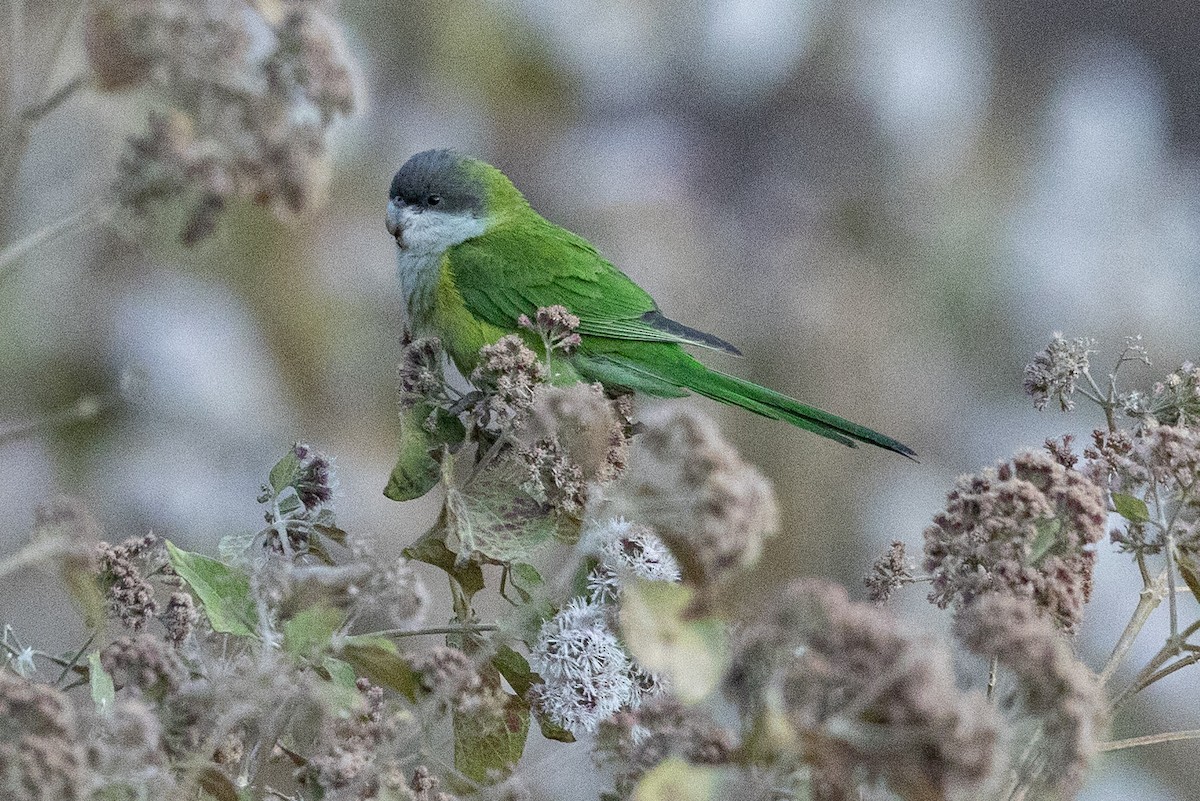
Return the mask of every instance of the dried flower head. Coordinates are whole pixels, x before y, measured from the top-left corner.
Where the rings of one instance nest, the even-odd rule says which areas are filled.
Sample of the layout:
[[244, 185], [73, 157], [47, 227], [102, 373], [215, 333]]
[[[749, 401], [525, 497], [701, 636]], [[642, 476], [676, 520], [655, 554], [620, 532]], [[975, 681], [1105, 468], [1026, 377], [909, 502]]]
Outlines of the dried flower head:
[[354, 66], [337, 25], [320, 4], [298, 0], [232, 7], [221, 0], [101, 0], [88, 6], [85, 39], [89, 61], [103, 89], [147, 87], [161, 106], [150, 113], [149, 133], [133, 138], [119, 169], [116, 191], [124, 207], [136, 217], [145, 217], [168, 201], [186, 210], [179, 238], [189, 246], [210, 234], [227, 203], [238, 198], [266, 206], [281, 215], [309, 210], [321, 196], [327, 177], [325, 138], [335, 118], [352, 113], [359, 95]]
[[1074, 409], [1073, 395], [1076, 389], [1076, 382], [1089, 368], [1088, 358], [1095, 343], [1090, 339], [1078, 338], [1072, 341], [1066, 340], [1056, 331], [1050, 344], [1035, 356], [1034, 361], [1025, 367], [1025, 390], [1034, 400], [1035, 408], [1043, 411], [1051, 399], [1057, 399], [1062, 412]]
[[533, 703], [555, 723], [577, 735], [595, 732], [601, 722], [630, 704], [635, 692], [631, 660], [608, 625], [607, 612], [603, 605], [575, 598], [543, 624], [530, 654], [530, 665], [542, 678], [544, 683], [535, 687]]
[[438, 338], [414, 338], [406, 331], [402, 344], [401, 358], [398, 369], [398, 381], [401, 406], [406, 409], [419, 402], [439, 402], [444, 400], [445, 386], [443, 367], [444, 352]]
[[989, 594], [960, 609], [955, 618], [955, 634], [969, 650], [997, 662], [1016, 676], [1009, 703], [1000, 706], [1040, 720], [1044, 731], [1039, 748], [1032, 752], [1022, 743], [1016, 743], [1014, 769], [1034, 788], [1052, 789], [1057, 797], [1071, 798], [1078, 790], [1103, 730], [1106, 706], [1101, 687], [1089, 669], [1078, 660], [1054, 623], [1027, 599], [1005, 594]]
[[757, 469], [741, 460], [731, 445], [723, 439], [709, 418], [681, 410], [649, 417], [622, 479], [613, 485], [605, 515], [622, 515], [649, 525], [678, 559], [684, 581], [702, 587], [716, 583], [731, 572], [754, 563], [760, 553], [763, 539], [778, 528], [779, 515], [772, 487]]
[[0, 786], [6, 797], [31, 801], [72, 801], [85, 798], [88, 790], [85, 779], [83, 750], [78, 739], [74, 714], [69, 701], [63, 693], [47, 685], [35, 684], [0, 669]]
[[877, 604], [886, 604], [894, 591], [915, 581], [911, 563], [907, 560], [905, 545], [900, 541], [894, 541], [889, 548], [873, 563], [871, 571], [863, 578], [868, 591], [870, 599]]
[[794, 581], [784, 594], [773, 617], [754, 627], [737, 650], [731, 675], [735, 696], [750, 689], [762, 703], [777, 697], [783, 715], [804, 744], [801, 754], [813, 769], [819, 797], [838, 797], [836, 793], [855, 787], [862, 776], [882, 778], [904, 798], [939, 798], [977, 788], [990, 774], [997, 731], [995, 719], [983, 694], [958, 691], [949, 653], [926, 638], [914, 636], [886, 611], [868, 604], [850, 602], [841, 586], [818, 580]]
[[476, 422], [483, 429], [499, 431], [525, 415], [532, 407], [535, 388], [547, 379], [545, 367], [534, 352], [527, 347], [519, 335], [511, 334], [503, 337], [493, 344], [481, 348], [479, 362], [470, 377], [470, 382], [484, 392], [486, 397], [473, 409]]
[[610, 604], [619, 598], [625, 581], [631, 577], [655, 581], [677, 582], [682, 577], [678, 563], [662, 541], [647, 527], [632, 523], [619, 516], [590, 524], [584, 531], [582, 542], [585, 548], [599, 556], [599, 564], [588, 574], [587, 587], [593, 599]]
[[154, 595], [154, 586], [144, 577], [143, 568], [144, 561], [162, 561], [162, 540], [155, 535], [146, 535], [145, 537], [129, 539], [117, 546], [101, 541], [97, 547], [101, 583], [104, 588], [113, 614], [128, 628], [139, 630], [155, 617], [158, 607]]
[[959, 479], [945, 506], [925, 532], [925, 567], [932, 575], [931, 601], [944, 608], [952, 604], [962, 605], [987, 592], [1008, 592], [1031, 597], [1066, 630], [1075, 630], [1090, 594], [1095, 555], [1094, 546], [1105, 534], [1107, 511], [1103, 490], [1083, 475], [1067, 469], [1043, 452], [1024, 452], [1008, 462]]
[[299, 461], [298, 472], [292, 484], [305, 510], [311, 513], [332, 501], [337, 485], [333, 470], [333, 461], [329, 456], [317, 451], [307, 444], [297, 442], [292, 450]]
[[409, 787], [413, 792], [412, 801], [458, 801], [454, 796], [439, 789], [440, 783], [438, 779], [432, 775], [426, 766], [419, 766], [415, 771]]
[[568, 354], [581, 344], [581, 338], [577, 332], [581, 319], [562, 305], [554, 305], [549, 307], [538, 308], [534, 320], [523, 314], [518, 317], [518, 325], [539, 335], [542, 339], [548, 353], [557, 351]]
[[677, 756], [693, 764], [714, 765], [729, 764], [735, 752], [736, 741], [731, 732], [720, 726], [702, 709], [685, 706], [674, 697], [664, 696], [644, 704], [637, 709], [620, 712], [600, 725], [596, 756], [599, 763], [613, 770], [617, 793], [622, 798], [629, 797], [638, 781], [646, 772], [670, 757]]
[[161, 699], [164, 695], [177, 689], [187, 677], [187, 671], [175, 651], [158, 639], [144, 634], [140, 634], [133, 637], [121, 637], [101, 651], [100, 658], [105, 671], [111, 676], [118, 689], [127, 689], [154, 699]]
[[377, 757], [381, 746], [394, 732], [394, 722], [387, 715], [382, 687], [372, 686], [368, 680], [360, 678], [355, 685], [361, 694], [361, 708], [345, 716], [326, 720], [327, 729], [321, 740], [324, 749], [309, 761], [316, 773], [319, 786], [328, 793], [349, 788], [362, 792], [362, 795], [347, 795], [348, 798], [370, 798], [369, 790], [377, 780]]

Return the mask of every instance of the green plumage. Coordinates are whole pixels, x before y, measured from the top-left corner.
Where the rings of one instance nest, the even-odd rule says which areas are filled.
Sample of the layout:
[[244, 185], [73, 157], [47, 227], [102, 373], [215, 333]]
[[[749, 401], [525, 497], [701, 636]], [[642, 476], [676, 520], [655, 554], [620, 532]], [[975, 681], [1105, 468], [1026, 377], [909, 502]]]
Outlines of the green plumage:
[[[662, 397], [679, 397], [691, 392], [774, 419], [780, 420], [849, 446], [860, 440], [912, 458], [915, 452], [896, 440], [753, 383], [708, 368], [683, 350], [683, 344], [737, 352], [735, 348], [722, 340], [663, 317], [651, 296], [606, 260], [585, 239], [549, 222], [533, 211], [501, 172], [479, 161], [458, 157], [454, 175], [443, 182], [478, 187], [486, 226], [483, 232], [448, 247], [439, 262], [438, 291], [430, 295], [442, 308], [425, 310], [457, 365], [466, 375], [476, 366], [475, 339], [481, 329], [498, 336], [520, 330], [517, 322], [521, 314], [533, 318], [539, 308], [561, 305], [580, 318], [581, 345], [568, 357], [572, 367], [584, 379], [600, 382], [612, 390], [630, 390]], [[393, 183], [393, 197], [436, 191], [438, 180], [408, 166], [427, 154], [419, 154], [400, 171]], [[470, 338], [462, 326], [450, 321], [472, 319]], [[473, 199], [458, 201], [466, 208]]]

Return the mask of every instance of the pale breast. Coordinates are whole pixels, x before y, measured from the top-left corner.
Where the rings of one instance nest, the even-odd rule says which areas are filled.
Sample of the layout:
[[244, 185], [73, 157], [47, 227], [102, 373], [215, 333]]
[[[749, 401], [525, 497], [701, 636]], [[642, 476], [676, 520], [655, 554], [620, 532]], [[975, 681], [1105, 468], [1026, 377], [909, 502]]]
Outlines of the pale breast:
[[419, 337], [436, 336], [436, 332], [432, 330], [431, 323], [435, 300], [435, 291], [437, 283], [442, 253], [417, 252], [406, 249], [398, 249], [398, 273], [409, 324], [414, 334]]

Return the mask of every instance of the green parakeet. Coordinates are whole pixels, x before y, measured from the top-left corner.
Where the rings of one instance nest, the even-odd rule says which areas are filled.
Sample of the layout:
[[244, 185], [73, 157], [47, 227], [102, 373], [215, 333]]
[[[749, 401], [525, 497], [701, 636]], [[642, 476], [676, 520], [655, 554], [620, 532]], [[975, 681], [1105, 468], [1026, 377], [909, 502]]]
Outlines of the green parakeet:
[[[564, 359], [574, 379], [600, 383], [612, 391], [633, 391], [659, 397], [681, 397], [691, 392], [802, 428], [848, 446], [862, 441], [912, 458], [916, 454], [899, 441], [751, 382], [709, 368], [684, 351], [684, 344], [741, 354], [726, 341], [665, 317], [649, 294], [605, 259], [588, 241], [538, 215], [503, 172], [481, 161], [439, 148], [414, 155], [398, 170], [391, 183], [385, 225], [397, 243], [399, 276], [410, 325], [418, 336], [436, 336], [462, 374], [469, 375], [476, 365], [480, 348], [520, 329], [520, 317], [534, 318], [539, 308], [562, 306], [578, 317], [580, 344]], [[389, 496], [413, 497], [428, 489], [430, 476], [408, 489], [389, 487]], [[401, 449], [418, 447], [406, 440]]]

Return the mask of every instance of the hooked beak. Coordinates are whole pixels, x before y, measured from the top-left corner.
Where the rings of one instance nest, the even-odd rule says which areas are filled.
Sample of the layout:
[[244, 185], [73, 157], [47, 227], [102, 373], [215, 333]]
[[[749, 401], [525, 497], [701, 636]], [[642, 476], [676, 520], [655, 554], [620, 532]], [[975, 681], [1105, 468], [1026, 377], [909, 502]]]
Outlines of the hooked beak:
[[404, 248], [403, 235], [404, 230], [402, 208], [393, 200], [388, 203], [385, 220], [385, 225], [388, 232], [393, 237], [400, 248]]

